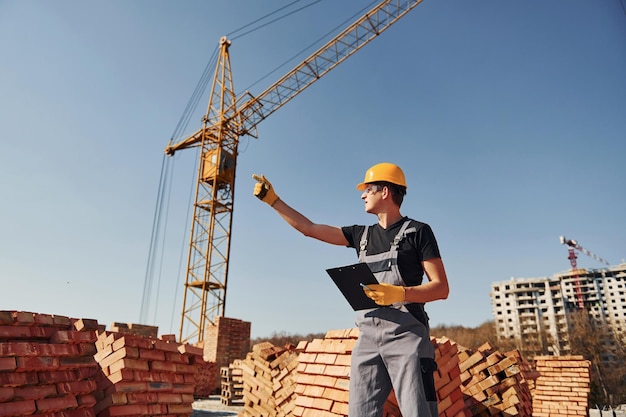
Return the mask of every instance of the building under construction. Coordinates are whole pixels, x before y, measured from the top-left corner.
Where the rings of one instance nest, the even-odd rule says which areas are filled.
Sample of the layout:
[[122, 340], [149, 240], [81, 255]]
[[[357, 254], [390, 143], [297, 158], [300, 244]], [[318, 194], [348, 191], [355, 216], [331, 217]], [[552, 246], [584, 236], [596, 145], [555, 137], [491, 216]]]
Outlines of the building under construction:
[[524, 345], [536, 347], [537, 353], [548, 352], [555, 355], [570, 354], [569, 332], [572, 324], [571, 313], [582, 310], [597, 323], [603, 324], [612, 329], [613, 333], [622, 337], [626, 336], [626, 262], [622, 264], [599, 269], [575, 269], [555, 274], [551, 277], [533, 278], [513, 278], [507, 281], [492, 283], [490, 295], [497, 335], [499, 339], [513, 339], [521, 341]]

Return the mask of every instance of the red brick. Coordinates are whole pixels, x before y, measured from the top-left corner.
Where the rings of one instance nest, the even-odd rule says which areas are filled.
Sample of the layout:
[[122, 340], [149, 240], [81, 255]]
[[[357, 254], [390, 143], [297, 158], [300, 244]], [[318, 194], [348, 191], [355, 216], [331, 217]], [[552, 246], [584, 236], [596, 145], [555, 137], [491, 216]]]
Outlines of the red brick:
[[55, 326], [63, 328], [67, 328], [71, 325], [71, 321], [69, 317], [57, 315], [53, 315], [53, 321]]
[[79, 331], [98, 330], [99, 326], [97, 320], [91, 319], [79, 319], [73, 322], [73, 324], [75, 329]]
[[174, 334], [169, 334], [165, 335], [161, 335], [160, 338], [161, 340], [169, 342], [176, 342], [176, 335]]
[[94, 343], [97, 339], [95, 332], [89, 331], [85, 332], [77, 331], [63, 330], [59, 330], [52, 335], [50, 339], [51, 344], [52, 343]]
[[116, 351], [124, 347], [130, 347], [139, 348], [150, 349], [154, 348], [154, 341], [151, 339], [138, 336], [126, 335], [119, 338], [112, 343], [113, 349]]
[[81, 394], [85, 394], [93, 392], [96, 388], [96, 384], [95, 380], [85, 380], [81, 381], [60, 382], [56, 384], [57, 390], [60, 394], [74, 394], [76, 395]]
[[172, 386], [172, 390], [170, 390], [174, 393], [187, 394], [192, 394], [195, 392], [195, 388], [193, 384], [173, 384]]
[[5, 311], [0, 311], [0, 325], [13, 325], [14, 321], [13, 316], [11, 311]]
[[146, 392], [148, 391], [147, 387], [147, 383], [143, 382], [126, 381], [122, 381], [117, 383], [106, 389], [105, 394], [108, 395], [118, 392]]
[[203, 349], [199, 347], [187, 344], [181, 344], [183, 345], [179, 345], [178, 350], [180, 353], [193, 355], [198, 356], [203, 356]]
[[14, 387], [14, 395], [16, 399], [25, 400], [35, 400], [55, 396], [57, 395], [56, 385], [36, 385], [32, 386]]
[[180, 394], [164, 392], [160, 392], [156, 395], [158, 395], [158, 402], [161, 403], [169, 403], [178, 404], [183, 402], [182, 395]]
[[43, 384], [62, 382], [71, 381], [78, 379], [76, 373], [70, 370], [65, 370], [61, 371], [57, 370], [58, 371], [50, 371], [40, 372], [37, 374], [39, 382]]
[[99, 363], [102, 368], [108, 367], [122, 359], [125, 358], [137, 359], [139, 356], [139, 348], [129, 346], [125, 346], [115, 350], [110, 354], [99, 361]]
[[92, 357], [98, 352], [94, 343], [81, 343], [77, 345], [79, 351], [78, 355], [81, 356], [90, 356]]
[[186, 364], [190, 363], [190, 359], [189, 355], [185, 355], [180, 353], [169, 352], [165, 352], [165, 360], [169, 362], [175, 363]]
[[37, 411], [35, 401], [31, 400], [24, 401], [16, 401], [8, 403], [3, 403], [0, 409], [0, 417], [19, 416], [26, 415], [30, 415]]
[[153, 372], [172, 372], [172, 373], [176, 372], [177, 368], [176, 369], [176, 364], [169, 362], [159, 361], [155, 361], [150, 363], [150, 365], [149, 370]]
[[160, 373], [155, 372], [151, 373], [154, 375], [158, 375], [158, 379], [155, 379], [155, 381], [160, 382], [181, 383], [185, 382], [184, 381], [184, 376], [182, 375], [177, 375], [173, 373]]
[[56, 411], [67, 409], [77, 408], [78, 404], [77, 400], [75, 396], [65, 396], [61, 397], [47, 398], [36, 400], [36, 404], [38, 413]]
[[26, 326], [34, 324], [34, 314], [30, 312], [21, 312], [14, 311], [12, 314], [14, 319], [14, 323], [17, 325], [24, 325]]
[[[163, 381], [161, 377], [163, 374], [155, 372], [136, 370], [134, 370], [131, 379], [138, 381], [154, 382], [158, 382]], [[173, 381], [166, 381], [169, 382], [175, 382]]]
[[0, 372], [7, 371], [14, 371], [17, 367], [17, 362], [15, 357], [0, 357]]
[[96, 405], [97, 401], [96, 397], [92, 394], [82, 394], [76, 396], [79, 408], [80, 407], [92, 407]]
[[142, 348], [144, 349], [139, 349], [139, 358], [143, 359], [159, 361], [165, 361], [165, 352], [155, 349], [148, 349]]
[[149, 391], [171, 391], [173, 388], [173, 384], [168, 382], [148, 382], [147, 385]]
[[97, 369], [97, 364], [94, 359], [90, 355], [85, 357], [59, 357], [59, 367], [62, 369], [70, 369], [84, 367], [92, 367]]
[[130, 369], [135, 370], [146, 371], [150, 370], [148, 361], [134, 359], [124, 358], [114, 363], [109, 366], [109, 370], [112, 374], [122, 369]]
[[13, 399], [14, 397], [14, 388], [10, 387], [0, 387], [0, 403], [7, 402]]
[[54, 370], [58, 369], [59, 365], [59, 359], [56, 357], [42, 356], [37, 357], [17, 357], [17, 367], [19, 371], [41, 371]]
[[38, 377], [36, 372], [14, 372], [10, 373], [0, 373], [0, 386], [14, 387], [19, 386], [30, 385], [34, 385], [39, 382]]
[[46, 314], [35, 313], [33, 316], [34, 322], [36, 325], [43, 326], [53, 326], [54, 324], [54, 320], [52, 315]]
[[42, 352], [45, 352], [45, 356], [80, 356], [80, 352], [78, 346], [79, 345], [61, 344], [48, 344], [42, 347]]
[[0, 344], [0, 356], [37, 356], [42, 354], [41, 348], [41, 344], [37, 343], [27, 342], [5, 342]]
[[178, 348], [179, 344], [177, 343], [166, 342], [158, 339], [154, 341], [155, 347], [157, 349], [169, 352], [178, 353], [179, 353]]
[[158, 397], [157, 393], [153, 392], [132, 392], [126, 393], [128, 404], [152, 404], [158, 402]]
[[31, 336], [30, 327], [18, 326], [8, 325], [10, 326], [0, 326], [0, 339], [5, 339], [7, 340], [23, 338], [30, 338]]

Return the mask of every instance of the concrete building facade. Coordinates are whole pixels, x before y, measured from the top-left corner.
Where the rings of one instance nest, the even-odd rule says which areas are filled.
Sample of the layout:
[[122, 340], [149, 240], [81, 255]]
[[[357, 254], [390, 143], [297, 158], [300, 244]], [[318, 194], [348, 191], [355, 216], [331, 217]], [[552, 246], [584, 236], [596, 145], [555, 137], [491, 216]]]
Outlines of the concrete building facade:
[[555, 274], [551, 277], [531, 278], [513, 278], [507, 281], [492, 283], [490, 295], [496, 331], [498, 339], [513, 339], [521, 341], [527, 346], [535, 346], [537, 353], [547, 352], [556, 355], [570, 354], [569, 334], [570, 324], [569, 313], [583, 309], [596, 321], [610, 326], [616, 335], [626, 336], [626, 262], [622, 264], [601, 269], [579, 269]]

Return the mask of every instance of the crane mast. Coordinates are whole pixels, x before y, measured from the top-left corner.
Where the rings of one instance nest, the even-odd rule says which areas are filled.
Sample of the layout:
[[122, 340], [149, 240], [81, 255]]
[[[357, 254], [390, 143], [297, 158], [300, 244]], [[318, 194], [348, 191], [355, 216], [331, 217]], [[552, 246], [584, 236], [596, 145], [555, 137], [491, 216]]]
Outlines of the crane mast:
[[179, 340], [184, 343], [204, 340], [205, 329], [219, 316], [223, 316], [225, 311], [236, 170], [239, 138], [246, 135], [256, 137], [256, 127], [259, 123], [372, 40], [423, 1], [421, 0], [384, 0], [256, 97], [247, 92], [237, 99], [234, 93], [229, 52], [230, 41], [223, 36], [220, 41], [220, 50], [206, 115], [202, 118], [203, 126], [184, 140], [166, 147], [165, 153], [171, 156], [177, 151], [193, 147], [200, 147], [193, 219], [191, 230]]

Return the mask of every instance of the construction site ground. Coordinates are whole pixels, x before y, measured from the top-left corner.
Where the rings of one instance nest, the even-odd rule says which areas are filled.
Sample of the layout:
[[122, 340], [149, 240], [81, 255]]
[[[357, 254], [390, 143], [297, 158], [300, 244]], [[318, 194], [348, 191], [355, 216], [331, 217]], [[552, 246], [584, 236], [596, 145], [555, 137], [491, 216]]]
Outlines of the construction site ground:
[[226, 405], [222, 404], [220, 395], [215, 395], [208, 398], [197, 399], [192, 405], [194, 410], [191, 417], [235, 417], [243, 409], [243, 405]]

